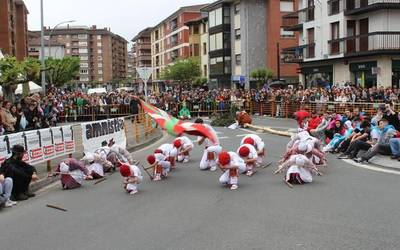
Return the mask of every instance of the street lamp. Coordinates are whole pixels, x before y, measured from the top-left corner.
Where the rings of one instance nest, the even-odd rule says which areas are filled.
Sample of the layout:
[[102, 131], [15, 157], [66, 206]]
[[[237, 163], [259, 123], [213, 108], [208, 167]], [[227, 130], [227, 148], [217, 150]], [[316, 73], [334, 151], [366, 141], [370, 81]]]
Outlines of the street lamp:
[[49, 59], [51, 56], [51, 36], [55, 29], [59, 26], [63, 24], [76, 22], [75, 20], [71, 20], [69, 21], [65, 21], [61, 22], [54, 26], [52, 30], [50, 31], [48, 39], [48, 47], [49, 55], [48, 53], [49, 57], [48, 55]]

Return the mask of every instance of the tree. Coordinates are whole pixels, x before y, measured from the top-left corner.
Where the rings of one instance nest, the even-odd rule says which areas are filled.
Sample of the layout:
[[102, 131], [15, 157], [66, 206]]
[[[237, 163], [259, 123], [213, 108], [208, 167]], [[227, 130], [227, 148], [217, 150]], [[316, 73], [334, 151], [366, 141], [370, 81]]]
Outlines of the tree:
[[56, 86], [62, 86], [67, 83], [71, 82], [73, 80], [78, 76], [80, 67], [80, 59], [76, 57], [65, 57], [61, 59], [48, 58], [45, 63], [47, 69], [46, 74], [46, 79], [48, 79], [50, 83]]
[[22, 95], [26, 97], [29, 93], [29, 81], [37, 82], [39, 79], [40, 75], [41, 65], [39, 60], [35, 58], [28, 58], [21, 62], [21, 65], [26, 81], [23, 84], [23, 90]]
[[15, 99], [15, 95], [14, 93], [16, 89], [18, 84], [26, 81], [23, 77], [23, 72], [24, 74], [23, 68], [20, 62], [17, 61], [15, 57], [6, 57], [2, 59], [0, 59], [0, 83], [2, 87], [3, 95], [5, 99], [13, 102]]
[[260, 85], [266, 82], [266, 80], [271, 79], [273, 78], [273, 74], [272, 70], [264, 68], [260, 68], [255, 70], [250, 73], [250, 76], [257, 81], [257, 89], [260, 89]]
[[208, 80], [206, 79], [208, 78], [202, 77], [198, 77], [194, 80], [193, 85], [193, 86], [197, 86], [200, 87], [206, 84]]
[[176, 61], [173, 65], [169, 65], [162, 71], [161, 78], [165, 80], [172, 80], [176, 82], [181, 86], [183, 84], [192, 84], [193, 82], [196, 78], [201, 76], [200, 64], [199, 60], [190, 58], [192, 59], [181, 59]]

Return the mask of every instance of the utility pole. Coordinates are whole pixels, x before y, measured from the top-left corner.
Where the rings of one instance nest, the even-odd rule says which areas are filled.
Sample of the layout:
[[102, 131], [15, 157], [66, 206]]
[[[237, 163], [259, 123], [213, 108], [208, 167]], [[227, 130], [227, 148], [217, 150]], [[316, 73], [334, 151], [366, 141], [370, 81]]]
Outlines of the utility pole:
[[280, 66], [280, 45], [281, 44], [277, 43], [277, 77], [279, 82], [281, 77]]
[[45, 58], [44, 39], [44, 23], [43, 4], [43, 0], [40, 0], [41, 16], [41, 82], [43, 94], [44, 95], [46, 94], [45, 71]]

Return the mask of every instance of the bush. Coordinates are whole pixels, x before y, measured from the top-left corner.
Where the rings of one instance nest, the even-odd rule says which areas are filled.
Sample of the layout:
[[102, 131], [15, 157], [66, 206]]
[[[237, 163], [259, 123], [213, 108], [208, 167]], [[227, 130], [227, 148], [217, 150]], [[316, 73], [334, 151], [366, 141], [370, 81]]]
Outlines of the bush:
[[234, 106], [233, 105], [230, 109], [230, 111], [226, 113], [222, 113], [218, 114], [212, 116], [213, 119], [211, 123], [211, 126], [224, 127], [228, 126], [236, 122], [236, 114], [237, 108]]

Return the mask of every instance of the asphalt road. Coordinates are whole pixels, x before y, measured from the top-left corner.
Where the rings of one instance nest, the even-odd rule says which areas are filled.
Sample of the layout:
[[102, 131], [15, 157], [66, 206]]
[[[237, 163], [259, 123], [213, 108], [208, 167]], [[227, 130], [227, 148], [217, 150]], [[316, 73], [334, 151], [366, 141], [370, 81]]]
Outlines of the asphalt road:
[[[400, 183], [397, 175], [376, 172], [354, 167], [334, 158], [329, 158], [329, 165], [323, 177], [315, 177], [314, 182], [310, 184], [288, 188], [282, 181], [283, 175], [272, 175], [275, 165], [258, 172], [254, 177], [240, 176], [240, 186], [238, 190], [232, 191], [219, 185], [218, 180], [220, 172], [199, 171], [198, 166], [202, 151], [202, 147], [196, 147], [192, 155], [191, 162], [184, 165], [180, 164], [165, 182], [152, 183], [147, 176], [137, 196], [131, 197], [122, 190], [120, 174], [114, 174], [98, 185], [88, 182], [80, 189], [63, 192], [58, 184], [33, 199], [19, 204], [13, 208], [0, 211], [0, 249], [4, 250], [83, 249], [87, 250], [94, 249], [169, 249], [173, 250], [182, 249], [317, 249], [400, 249], [400, 201], [399, 197]], [[266, 161], [277, 162], [289, 138], [263, 134], [268, 153]], [[220, 129], [220, 135], [223, 148], [235, 151], [242, 137], [247, 132], [240, 130]], [[144, 160], [146, 155], [154, 149], [155, 145], [134, 154], [136, 158]], [[53, 204], [67, 208], [67, 213], [47, 208], [45, 204]]]

